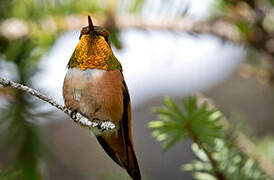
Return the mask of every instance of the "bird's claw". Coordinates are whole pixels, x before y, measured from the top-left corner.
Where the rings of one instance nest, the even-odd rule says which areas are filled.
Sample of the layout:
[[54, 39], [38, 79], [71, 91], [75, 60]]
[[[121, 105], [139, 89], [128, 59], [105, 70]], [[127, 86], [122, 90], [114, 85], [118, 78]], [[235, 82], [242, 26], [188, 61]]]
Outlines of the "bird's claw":
[[71, 119], [73, 119], [74, 122], [77, 122], [77, 118], [76, 114], [78, 113], [77, 110], [73, 110], [75, 111], [72, 111], [70, 115]]

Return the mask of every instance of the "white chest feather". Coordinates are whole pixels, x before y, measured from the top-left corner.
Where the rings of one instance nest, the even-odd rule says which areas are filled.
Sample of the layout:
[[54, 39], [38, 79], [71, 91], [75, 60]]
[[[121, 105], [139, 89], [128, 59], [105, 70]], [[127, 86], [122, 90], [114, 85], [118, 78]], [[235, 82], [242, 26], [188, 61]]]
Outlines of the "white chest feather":
[[85, 80], [89, 80], [87, 81], [94, 79], [96, 79], [102, 77], [102, 75], [106, 72], [105, 70], [97, 69], [88, 69], [84, 70], [84, 71], [78, 68], [70, 68], [72, 69], [68, 69], [66, 76], [66, 78], [71, 79], [72, 81], [74, 80], [78, 80], [80, 79]]
[[84, 70], [84, 71], [78, 68], [71, 68], [70, 70], [69, 68], [65, 78], [69, 83], [73, 90], [71, 96], [73, 96], [73, 99], [77, 101], [80, 101], [83, 91], [86, 87], [86, 86], [91, 85], [91, 84], [96, 85], [96, 84], [104, 74], [106, 72], [105, 70], [95, 69], [88, 69]]

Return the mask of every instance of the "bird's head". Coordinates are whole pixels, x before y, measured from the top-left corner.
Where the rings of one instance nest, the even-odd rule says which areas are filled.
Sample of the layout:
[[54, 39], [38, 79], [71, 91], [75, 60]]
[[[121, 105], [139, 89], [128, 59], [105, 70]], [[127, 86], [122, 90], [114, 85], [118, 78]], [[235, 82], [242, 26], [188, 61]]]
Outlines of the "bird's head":
[[98, 37], [104, 38], [105, 42], [107, 42], [110, 47], [110, 45], [109, 32], [103, 27], [98, 26], [94, 26], [92, 21], [89, 15], [88, 18], [88, 26], [82, 28], [81, 33], [79, 39], [80, 39], [80, 41], [83, 36], [87, 36], [91, 38], [95, 38], [94, 39]]
[[111, 48], [110, 43], [110, 37], [109, 33], [104, 27], [94, 26], [90, 16], [88, 16], [88, 26], [82, 28], [81, 33], [79, 38], [80, 40], [69, 62], [68, 67], [71, 68], [76, 67], [86, 71], [87, 68], [94, 69], [113, 70], [117, 69], [122, 70], [120, 63], [114, 55]]

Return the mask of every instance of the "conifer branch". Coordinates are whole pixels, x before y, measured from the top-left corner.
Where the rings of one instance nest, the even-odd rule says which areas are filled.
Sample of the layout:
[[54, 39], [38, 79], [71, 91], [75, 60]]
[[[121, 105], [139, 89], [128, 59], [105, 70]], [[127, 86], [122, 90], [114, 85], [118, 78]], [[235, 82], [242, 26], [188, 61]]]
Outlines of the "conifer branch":
[[157, 141], [162, 142], [164, 152], [173, 145], [178, 142], [185, 139], [190, 139], [194, 142], [193, 151], [199, 160], [194, 161], [190, 164], [184, 165], [183, 170], [195, 172], [195, 178], [199, 179], [207, 179], [204, 177], [211, 177], [220, 180], [232, 179], [231, 177], [238, 179], [258, 179], [267, 180], [271, 178], [266, 174], [265, 170], [260, 167], [257, 161], [239, 147], [238, 146], [239, 141], [234, 134], [229, 132], [229, 126], [227, 122], [224, 118], [221, 112], [216, 109], [212, 104], [200, 96], [191, 96], [181, 101], [182, 108], [178, 106], [169, 98], [165, 98], [165, 106], [153, 108], [155, 112], [160, 120], [150, 122], [149, 125], [152, 131], [152, 136], [156, 138]]
[[81, 114], [79, 112], [75, 112], [68, 109], [66, 107], [59, 104], [53, 99], [43, 94], [38, 91], [31, 88], [18, 83], [16, 83], [12, 81], [5, 78], [0, 77], [0, 84], [4, 86], [2, 87], [8, 87], [15, 88], [15, 89], [23, 91], [33, 96], [35, 96], [44, 101], [48, 103], [57, 108], [66, 114], [75, 122], [80, 125], [84, 127], [88, 127], [88, 128], [92, 129], [96, 128], [99, 132], [102, 132], [106, 130], [112, 130], [116, 127], [115, 126], [112, 122], [108, 121], [100, 122], [96, 120], [91, 120], [85, 117]]
[[[254, 158], [267, 173], [268, 174], [273, 178], [274, 178], [273, 167], [274, 169], [273, 163], [267, 162], [260, 157], [257, 156], [253, 153], [255, 145], [254, 144], [246, 135], [241, 132], [237, 130], [232, 133], [236, 136], [237, 136], [237, 138], [235, 144], [241, 151], [245, 153], [249, 156]], [[209, 110], [210, 109], [212, 109], [216, 107], [216, 106], [212, 99], [205, 97], [203, 94], [199, 93], [197, 95], [196, 93], [197, 99], [197, 104], [200, 105], [206, 102], [207, 102]], [[230, 125], [228, 121], [224, 115], [220, 121], [221, 124], [228, 128], [230, 128]]]
[[204, 145], [202, 142], [195, 134], [189, 126], [189, 123], [187, 122], [186, 121], [183, 125], [183, 126], [186, 130], [191, 138], [199, 147], [199, 148], [203, 150], [210, 162], [213, 168], [213, 173], [214, 171], [215, 177], [219, 180], [226, 180], [225, 175], [221, 172], [219, 170], [218, 166], [219, 166], [217, 161], [213, 158], [213, 156]]

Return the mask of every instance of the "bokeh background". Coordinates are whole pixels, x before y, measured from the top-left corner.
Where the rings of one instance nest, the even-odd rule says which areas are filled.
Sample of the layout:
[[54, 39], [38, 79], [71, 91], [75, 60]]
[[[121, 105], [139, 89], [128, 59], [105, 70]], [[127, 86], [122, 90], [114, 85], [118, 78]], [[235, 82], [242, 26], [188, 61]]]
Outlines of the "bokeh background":
[[[190, 149], [191, 142], [186, 141], [177, 144], [164, 154], [159, 143], [153, 139], [147, 124], [157, 118], [150, 109], [163, 104], [162, 100], [164, 96], [170, 96], [174, 99], [180, 99], [190, 94], [200, 92], [213, 100], [215, 104], [224, 114], [231, 124], [241, 129], [254, 142], [253, 153], [264, 158], [268, 165], [274, 162], [274, 141], [272, 137], [274, 129], [274, 26], [274, 0], [104, 0], [0, 0], [0, 75], [39, 90], [52, 97], [63, 105], [62, 86], [68, 61], [79, 39], [80, 28], [87, 25], [87, 15], [91, 16], [95, 25], [105, 26], [110, 32], [113, 51], [122, 64], [126, 81], [131, 95], [133, 110], [133, 132], [137, 154], [144, 179], [158, 180], [171, 179], [192, 179], [191, 173], [182, 171], [181, 166], [195, 158]], [[13, 169], [23, 172], [22, 179], [84, 179], [128, 179], [127, 174], [108, 157], [88, 130], [73, 123], [66, 115], [38, 99], [13, 89], [0, 87], [0, 167], [3, 171]]]

